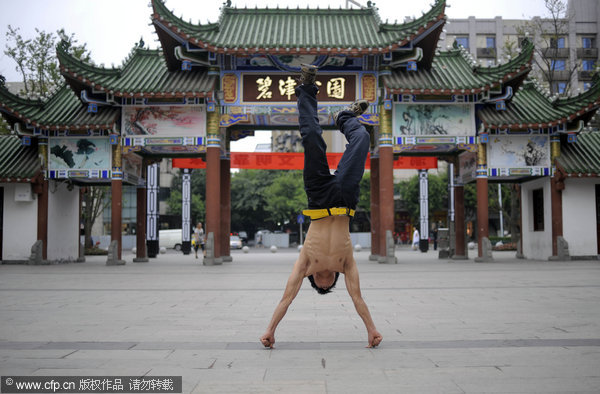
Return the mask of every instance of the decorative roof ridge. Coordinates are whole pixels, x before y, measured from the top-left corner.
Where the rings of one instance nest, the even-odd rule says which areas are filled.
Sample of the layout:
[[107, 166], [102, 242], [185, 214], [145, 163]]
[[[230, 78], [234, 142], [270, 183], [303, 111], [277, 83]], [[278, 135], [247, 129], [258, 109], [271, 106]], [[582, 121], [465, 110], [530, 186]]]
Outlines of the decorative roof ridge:
[[109, 69], [109, 68], [88, 63], [76, 58], [71, 54], [67, 51], [66, 42], [62, 41], [56, 46], [56, 54], [60, 65], [68, 69], [72, 69], [72, 67], [76, 67], [85, 70], [85, 71], [105, 75], [120, 75], [121, 69], [113, 67]]
[[151, 0], [151, 4], [150, 4], [153, 9], [153, 14], [159, 15], [169, 23], [175, 23], [188, 31], [197, 32], [215, 30], [219, 30], [219, 24], [221, 20], [224, 10], [228, 8], [225, 4], [221, 9], [221, 15], [218, 22], [214, 23], [209, 23], [202, 25], [199, 20], [197, 25], [190, 21], [186, 21], [181, 17], [176, 16], [173, 11], [167, 8], [164, 0]]
[[332, 8], [329, 6], [326, 8], [308, 8], [310, 7], [302, 8], [298, 6], [295, 8], [291, 7], [281, 8], [278, 6], [276, 8], [262, 7], [260, 8], [256, 7], [254, 8], [222, 7], [222, 14], [262, 14], [266, 13], [275, 14], [288, 14], [292, 11], [295, 11], [295, 14], [321, 14], [326, 10], [328, 15], [377, 15], [377, 7], [355, 8]]
[[530, 64], [533, 59], [534, 50], [534, 46], [533, 42], [525, 37], [522, 41], [523, 45], [520, 52], [518, 56], [517, 56], [506, 63], [488, 67], [478, 66], [474, 67], [474, 72], [482, 74], [489, 74], [496, 73], [500, 71], [504, 71], [507, 72], [525, 64]]
[[37, 98], [23, 97], [17, 94], [10, 92], [6, 86], [0, 84], [0, 98], [3, 103], [10, 101], [14, 103], [31, 106], [37, 106], [43, 109], [45, 105], [54, 99], [54, 97], [58, 96], [64, 89], [68, 89], [67, 84], [63, 82], [61, 85], [55, 87], [49, 92], [43, 96], [38, 96]]
[[[411, 21], [399, 24], [396, 23], [392, 24], [386, 22], [384, 23], [380, 22], [380, 31], [398, 31], [408, 29], [413, 29], [421, 25], [426, 26], [428, 22], [440, 15], [445, 15], [446, 0], [435, 0], [435, 4], [433, 4], [431, 9], [427, 12], [422, 12], [422, 16]], [[373, 7], [378, 17], [379, 17], [377, 10], [377, 8]]]

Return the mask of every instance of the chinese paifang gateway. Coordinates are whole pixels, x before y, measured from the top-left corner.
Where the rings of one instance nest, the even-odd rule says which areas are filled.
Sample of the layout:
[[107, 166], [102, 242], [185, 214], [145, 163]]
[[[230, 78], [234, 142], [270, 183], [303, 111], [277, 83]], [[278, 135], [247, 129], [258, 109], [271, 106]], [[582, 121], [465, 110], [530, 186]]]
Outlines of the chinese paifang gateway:
[[[27, 242], [42, 241], [41, 255], [49, 260], [79, 255], [78, 228], [63, 231], [60, 241], [47, 234], [56, 225], [53, 212], [48, 212], [48, 200], [60, 197], [48, 193], [48, 184], [66, 181], [71, 185], [112, 184], [113, 202], [120, 200], [122, 184], [139, 185], [138, 217], [150, 218], [138, 223], [137, 258], [144, 259], [146, 239], [150, 256], [157, 252], [156, 172], [150, 164], [163, 157], [203, 159], [207, 170], [206, 230], [214, 235], [213, 255], [206, 262], [217, 263], [229, 256], [230, 208], [228, 139], [252, 133], [254, 129], [297, 130], [297, 116], [293, 91], [301, 62], [319, 66], [319, 120], [324, 129], [334, 129], [332, 113], [356, 99], [367, 99], [373, 106], [359, 119], [375, 133], [369, 165], [373, 176], [371, 253], [389, 262], [385, 233], [394, 230], [393, 176], [394, 158], [409, 156], [441, 157], [455, 165], [459, 180], [478, 183], [478, 245], [488, 236], [487, 181], [521, 182], [527, 191], [534, 182], [543, 183], [545, 203], [552, 207], [552, 225], [544, 230], [551, 248], [543, 253], [557, 255], [557, 238], [563, 235], [561, 192], [575, 169], [556, 160], [562, 151], [575, 156], [577, 135], [599, 108], [600, 87], [597, 76], [591, 89], [572, 98], [552, 100], [529, 77], [534, 45], [525, 39], [520, 54], [507, 63], [493, 67], [476, 67], [466, 50], [457, 48], [435, 53], [446, 20], [444, 0], [439, 0], [419, 18], [398, 24], [383, 22], [374, 6], [361, 9], [240, 9], [224, 4], [218, 22], [201, 25], [186, 22], [172, 14], [161, 0], [151, 0], [151, 17], [162, 47], [155, 51], [138, 44], [120, 68], [104, 68], [82, 62], [72, 57], [61, 43], [56, 50], [65, 84], [43, 101], [19, 98], [0, 86], [0, 109], [3, 117], [20, 137], [25, 151], [33, 150], [43, 159], [39, 177], [21, 176], [18, 171], [0, 173], [4, 182], [17, 183], [27, 179], [40, 198], [30, 203], [39, 205], [37, 223], [43, 223]], [[518, 142], [518, 153], [528, 148], [528, 135], [541, 136], [538, 148], [546, 150], [546, 160], [535, 161], [540, 165], [517, 164], [493, 153], [509, 145], [507, 141]], [[103, 151], [104, 161], [74, 160], [74, 168], [54, 154], [84, 138]], [[464, 212], [457, 208], [454, 222], [456, 237], [453, 249], [455, 256], [466, 256]], [[114, 205], [110, 224], [115, 230], [122, 226], [120, 206]], [[77, 189], [64, 191], [63, 200], [78, 204]], [[121, 261], [121, 231], [110, 232], [119, 247], [115, 261]], [[533, 236], [524, 222], [523, 246]], [[454, 189], [455, 201], [463, 199], [461, 183]], [[77, 224], [78, 210], [65, 210], [64, 215], [72, 215]], [[184, 248], [189, 246], [189, 233], [183, 232]], [[191, 218], [183, 216], [183, 226], [190, 226]], [[461, 162], [474, 164], [459, 172]], [[580, 144], [591, 144], [592, 139], [585, 137]], [[28, 248], [14, 255], [30, 254]], [[190, 181], [186, 170], [183, 181]], [[478, 257], [485, 257], [480, 247]]]

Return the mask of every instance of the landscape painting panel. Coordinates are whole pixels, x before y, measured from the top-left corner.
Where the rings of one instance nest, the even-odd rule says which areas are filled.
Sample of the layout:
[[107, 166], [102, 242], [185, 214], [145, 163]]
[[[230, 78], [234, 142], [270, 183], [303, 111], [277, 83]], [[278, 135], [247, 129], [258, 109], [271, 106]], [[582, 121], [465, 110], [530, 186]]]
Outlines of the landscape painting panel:
[[111, 169], [111, 150], [108, 138], [49, 138], [49, 169], [54, 170], [90, 169], [99, 170]]
[[133, 106], [129, 107], [124, 107], [122, 127], [126, 135], [157, 137], [173, 137], [202, 136], [206, 136], [206, 114], [204, 106], [150, 106], [142, 107]]
[[549, 136], [545, 135], [526, 135], [522, 136], [510, 135], [498, 135], [496, 136], [490, 136], [490, 142], [488, 145], [488, 167], [495, 168], [511, 168], [534, 167], [550, 167], [550, 159]]
[[466, 136], [475, 135], [475, 125], [471, 105], [448, 105], [438, 104], [434, 105], [412, 104], [396, 104], [394, 107], [394, 136], [445, 136], [449, 135], [454, 136]]

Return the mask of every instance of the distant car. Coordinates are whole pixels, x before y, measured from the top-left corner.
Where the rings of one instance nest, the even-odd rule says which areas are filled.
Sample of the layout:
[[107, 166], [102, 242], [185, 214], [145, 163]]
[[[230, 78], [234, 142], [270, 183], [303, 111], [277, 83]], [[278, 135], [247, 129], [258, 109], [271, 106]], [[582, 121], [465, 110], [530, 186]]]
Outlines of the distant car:
[[248, 237], [246, 232], [244, 231], [240, 231], [238, 234], [241, 239], [243, 244], [247, 244], [248, 241]]
[[230, 248], [235, 249], [241, 249], [242, 247], [242, 241], [239, 236], [233, 235], [231, 235], [230, 238]]
[[159, 230], [159, 245], [168, 249], [172, 248], [176, 250], [176, 251], [180, 251], [182, 246], [182, 229], [170, 229], [168, 230]]

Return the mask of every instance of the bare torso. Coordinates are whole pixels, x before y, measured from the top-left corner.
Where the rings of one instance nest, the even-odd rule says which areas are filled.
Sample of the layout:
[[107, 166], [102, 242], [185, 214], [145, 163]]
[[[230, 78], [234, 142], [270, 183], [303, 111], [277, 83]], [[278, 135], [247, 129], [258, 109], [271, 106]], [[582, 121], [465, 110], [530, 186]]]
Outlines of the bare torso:
[[307, 268], [305, 276], [313, 275], [314, 273], [323, 271], [344, 272], [346, 262], [352, 260], [352, 246], [349, 231], [349, 217], [345, 216], [332, 216], [311, 222], [300, 256], [302, 261], [303, 256], [307, 261]]

